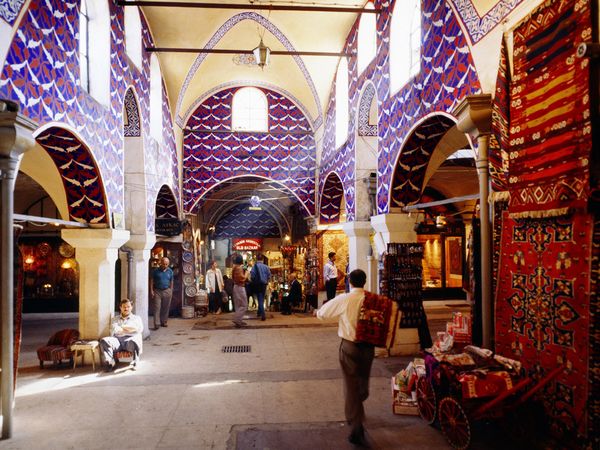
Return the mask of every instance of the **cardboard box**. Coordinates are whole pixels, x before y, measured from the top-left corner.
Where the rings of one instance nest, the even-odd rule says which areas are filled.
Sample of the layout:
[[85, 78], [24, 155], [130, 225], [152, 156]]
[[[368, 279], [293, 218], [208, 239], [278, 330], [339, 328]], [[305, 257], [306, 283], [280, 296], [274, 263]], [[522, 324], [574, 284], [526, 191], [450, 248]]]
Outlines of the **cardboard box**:
[[409, 400], [405, 401], [395, 401], [393, 404], [393, 413], [397, 415], [412, 415], [417, 416], [419, 415], [417, 403], [416, 401]]

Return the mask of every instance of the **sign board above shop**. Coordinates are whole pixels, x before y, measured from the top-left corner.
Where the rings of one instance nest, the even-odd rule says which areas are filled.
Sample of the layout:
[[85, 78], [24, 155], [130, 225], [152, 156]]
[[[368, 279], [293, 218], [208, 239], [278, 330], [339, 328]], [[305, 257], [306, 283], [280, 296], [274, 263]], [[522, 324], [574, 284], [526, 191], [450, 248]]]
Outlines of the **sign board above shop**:
[[233, 238], [232, 241], [232, 246], [233, 250], [237, 251], [246, 250], [261, 250], [263, 242], [262, 243], [262, 238]]
[[175, 218], [157, 218], [155, 221], [155, 230], [156, 234], [164, 236], [176, 236], [182, 233], [182, 223], [179, 219]]

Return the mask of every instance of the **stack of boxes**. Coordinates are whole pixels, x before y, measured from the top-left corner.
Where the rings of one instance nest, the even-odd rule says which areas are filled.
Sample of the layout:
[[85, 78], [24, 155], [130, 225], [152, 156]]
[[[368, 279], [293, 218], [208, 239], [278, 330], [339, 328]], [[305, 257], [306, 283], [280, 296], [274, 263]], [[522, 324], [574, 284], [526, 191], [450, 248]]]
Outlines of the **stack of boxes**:
[[472, 336], [472, 332], [471, 317], [468, 315], [464, 315], [460, 312], [453, 312], [453, 321], [446, 324], [446, 332], [453, 337], [454, 344], [466, 345], [471, 344]]

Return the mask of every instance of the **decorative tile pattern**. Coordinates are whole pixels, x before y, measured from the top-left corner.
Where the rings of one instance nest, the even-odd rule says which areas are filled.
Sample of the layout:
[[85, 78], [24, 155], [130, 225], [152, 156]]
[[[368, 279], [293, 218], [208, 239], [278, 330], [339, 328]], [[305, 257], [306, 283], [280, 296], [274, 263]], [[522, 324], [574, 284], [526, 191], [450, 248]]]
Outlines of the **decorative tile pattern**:
[[160, 190], [157, 197], [156, 202], [156, 218], [162, 218], [160, 219], [171, 218], [178, 218], [178, 211], [176, 199], [168, 186], [163, 186]]
[[396, 164], [390, 193], [391, 207], [401, 207], [416, 203], [420, 199], [427, 167], [431, 156], [437, 145], [442, 139], [447, 130], [455, 124], [454, 119], [440, 114], [431, 116], [413, 130], [405, 142]]
[[215, 238], [218, 239], [244, 237], [280, 237], [282, 234], [276, 220], [265, 210], [260, 211], [250, 210], [250, 203], [241, 203], [228, 210], [219, 220], [215, 226]]
[[101, 176], [93, 157], [88, 150], [74, 134], [62, 128], [50, 127], [35, 139], [48, 153], [54, 162], [62, 179], [66, 194], [69, 213], [69, 220], [85, 223], [107, 223], [108, 219], [104, 189]]
[[358, 115], [358, 136], [378, 136], [378, 129], [377, 124], [371, 125], [369, 121], [371, 106], [375, 96], [376, 92], [374, 85], [367, 82], [360, 99]]
[[[389, 97], [389, 59], [387, 47], [380, 47], [376, 72], [386, 75], [374, 79], [380, 99], [384, 99], [380, 106], [378, 176], [378, 187], [377, 200], [379, 213], [388, 213], [392, 196], [390, 189], [393, 174], [400, 175], [395, 163], [400, 160], [399, 155], [408, 139], [418, 123], [433, 113], [449, 113], [467, 95], [480, 93], [480, 86], [467, 43], [454, 14], [445, 1], [438, 0], [424, 0], [422, 4], [422, 59], [424, 65], [418, 75], [395, 95]], [[382, 25], [384, 31], [383, 40], [389, 40], [389, 24], [392, 5], [383, 9], [378, 20], [378, 27]], [[415, 186], [411, 191], [422, 190], [422, 186]], [[403, 177], [412, 179], [411, 175]]]
[[[296, 51], [294, 47], [284, 34], [273, 24], [260, 14], [252, 12], [244, 12], [234, 16], [224, 23], [204, 46], [209, 49], [214, 47], [223, 37], [227, 33], [236, 25], [244, 20], [252, 20], [256, 22], [267, 30], [280, 41], [283, 46], [289, 51]], [[181, 106], [188, 87], [207, 54], [203, 53], [198, 55], [187, 75], [179, 95], [176, 108], [176, 123], [183, 128], [184, 124], [184, 119], [181, 114]], [[313, 81], [300, 56], [296, 55], [293, 58], [301, 71], [312, 93], [315, 104], [318, 112], [317, 117], [312, 120], [316, 129], [322, 124], [322, 115], [321, 104]]]
[[303, 205], [307, 214], [312, 215], [315, 209], [314, 202], [315, 193], [314, 180], [316, 150], [310, 124], [300, 109], [295, 106], [291, 101], [279, 93], [266, 89], [262, 89], [268, 99], [270, 132], [231, 132], [231, 103], [234, 93], [239, 87], [226, 89], [214, 94], [201, 103], [190, 117], [185, 130], [183, 146], [184, 156], [184, 207], [186, 212], [193, 213], [198, 205], [198, 201], [214, 186], [227, 179], [247, 175], [257, 176], [276, 181], [288, 188]]
[[323, 191], [321, 196], [319, 212], [320, 215], [319, 220], [321, 224], [339, 223], [340, 217], [342, 201], [342, 197], [344, 193], [342, 182], [334, 172], [331, 172], [324, 183]]
[[202, 103], [212, 96], [229, 88], [237, 88], [249, 86], [254, 87], [263, 88], [264, 91], [271, 91], [277, 93], [291, 101], [304, 115], [306, 121], [311, 125], [311, 129], [314, 130], [315, 126], [310, 119], [310, 115], [303, 104], [292, 94], [287, 91], [269, 83], [253, 80], [239, 80], [239, 81], [224, 83], [213, 88], [199, 96], [197, 100], [193, 103], [185, 114], [186, 122], [189, 121], [190, 115], [200, 107]]
[[25, 2], [25, 0], [0, 0], [0, 17], [11, 25], [13, 25], [20, 12], [21, 8]]
[[124, 111], [124, 137], [141, 137], [140, 122], [139, 111], [136, 99], [132, 89], [128, 89], [125, 96]]
[[[114, 2], [109, 2], [111, 30], [110, 65], [110, 105], [102, 106], [79, 86], [78, 34], [79, 30], [79, 2], [66, 2], [62, 0], [31, 0], [8, 51], [0, 77], [0, 96], [16, 102], [22, 114], [41, 125], [52, 122], [65, 125], [57, 128], [72, 129], [93, 157], [106, 194], [104, 213], [77, 213], [75, 217], [86, 217], [93, 221], [110, 212], [123, 213], [123, 114], [126, 91], [131, 86], [138, 92], [139, 111], [149, 111], [149, 66], [148, 55], [144, 54], [142, 72], [130, 64], [124, 49], [123, 8], [116, 6]], [[159, 185], [148, 189], [147, 217], [149, 229], [153, 229], [154, 205], [157, 192], [165, 177], [176, 187], [177, 169], [173, 130], [169, 128], [165, 133], [167, 143], [161, 153], [160, 162], [146, 158], [146, 171], [158, 175], [148, 182]], [[145, 148], [149, 148], [149, 130], [148, 117], [142, 113], [141, 120]], [[142, 16], [144, 46], [151, 45], [150, 35]]]
[[468, 31], [470, 39], [473, 43], [477, 43], [484, 37], [508, 15], [512, 11], [521, 4], [523, 0], [501, 0], [496, 3], [495, 6], [482, 17], [479, 14], [473, 4], [473, 0], [449, 0], [461, 19], [465, 27]]

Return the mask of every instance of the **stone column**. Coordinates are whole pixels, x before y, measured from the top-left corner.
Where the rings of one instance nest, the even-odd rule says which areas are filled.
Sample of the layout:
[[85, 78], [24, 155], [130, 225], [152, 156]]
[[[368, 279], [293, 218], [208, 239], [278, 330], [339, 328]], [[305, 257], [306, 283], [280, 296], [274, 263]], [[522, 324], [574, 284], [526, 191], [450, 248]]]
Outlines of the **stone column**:
[[131, 299], [134, 303], [134, 313], [140, 316], [142, 320], [144, 328], [143, 334], [144, 338], [150, 335], [148, 323], [149, 307], [149, 263], [151, 255], [151, 251], [156, 241], [156, 234], [147, 231], [145, 234], [133, 234], [127, 244], [127, 246], [132, 252], [133, 260], [128, 272], [128, 277], [130, 277], [132, 286]]
[[88, 228], [86, 229], [63, 229], [61, 234], [63, 239], [71, 245], [76, 248], [76, 258], [79, 264], [80, 273], [79, 290], [79, 329], [82, 339], [96, 339], [109, 334], [110, 319], [115, 310], [115, 263], [118, 257], [118, 250], [129, 238], [129, 231], [124, 230]]
[[379, 256], [387, 249], [387, 243], [405, 243], [416, 242], [416, 233], [414, 229], [415, 219], [404, 213], [388, 213], [371, 217], [371, 224], [376, 233], [376, 244]]
[[2, 262], [1, 273], [1, 294], [2, 298], [1, 313], [1, 401], [2, 423], [2, 439], [12, 438], [12, 415], [14, 399], [14, 386], [13, 382], [14, 370], [14, 328], [13, 324], [14, 316], [14, 262], [13, 222], [14, 206], [14, 188], [20, 160], [23, 154], [36, 145], [32, 133], [35, 128], [34, 123], [18, 113], [18, 104], [7, 100], [0, 100], [0, 191], [1, 214], [0, 225]]
[[367, 257], [370, 253], [370, 234], [372, 230], [370, 222], [364, 221], [357, 221], [353, 222], [348, 222], [343, 224], [342, 228], [348, 237], [349, 241], [348, 249], [349, 253], [349, 271], [356, 269], [363, 269], [367, 274], [367, 286], [369, 286], [369, 274], [367, 262]]
[[453, 113], [457, 120], [457, 129], [477, 140], [477, 155], [476, 166], [479, 180], [481, 236], [481, 271], [482, 339], [483, 347], [492, 349], [493, 323], [492, 274], [491, 223], [489, 200], [489, 175], [488, 152], [489, 136], [491, 132], [491, 125], [492, 111], [490, 94], [480, 94], [466, 97], [456, 108]]

